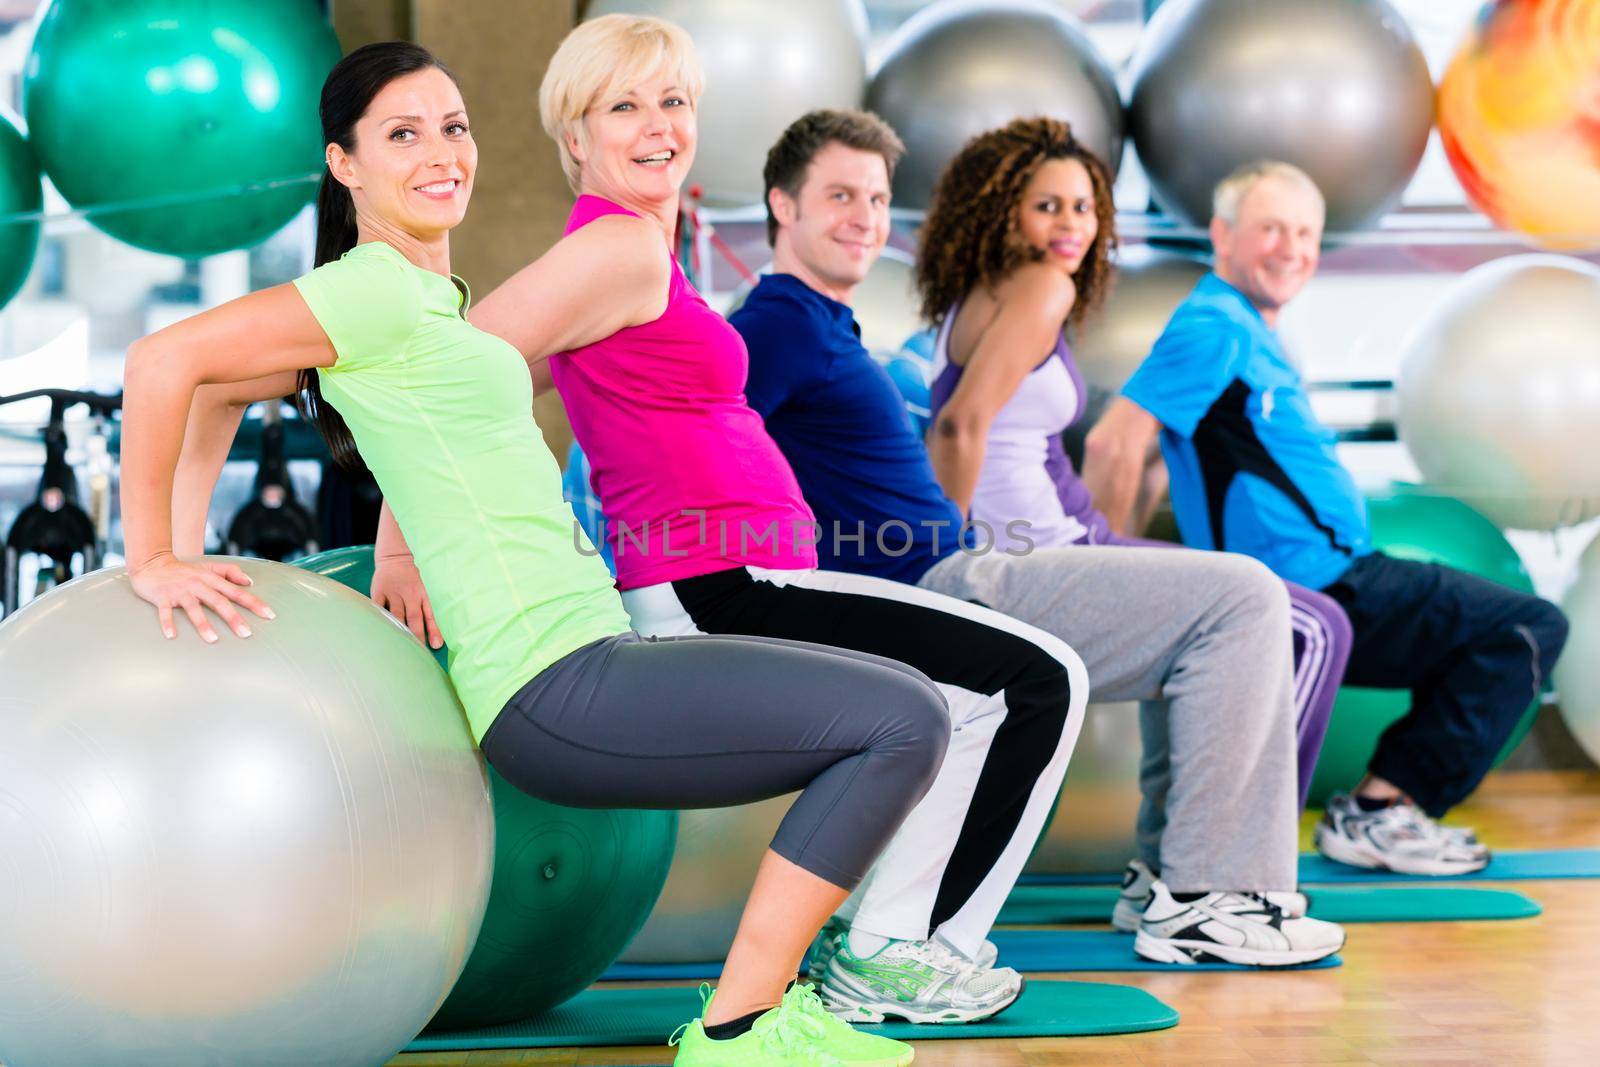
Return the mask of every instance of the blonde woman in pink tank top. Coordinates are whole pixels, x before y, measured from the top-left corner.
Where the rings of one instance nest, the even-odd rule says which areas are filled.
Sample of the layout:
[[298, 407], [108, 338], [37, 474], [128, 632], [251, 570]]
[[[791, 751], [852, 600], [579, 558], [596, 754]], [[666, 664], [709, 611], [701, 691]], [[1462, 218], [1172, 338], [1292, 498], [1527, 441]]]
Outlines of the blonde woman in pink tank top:
[[[1080, 660], [1066, 643], [990, 610], [897, 583], [817, 570], [818, 529], [791, 470], [744, 396], [748, 359], [743, 340], [691, 287], [672, 257], [681, 186], [694, 160], [700, 78], [691, 45], [680, 29], [657, 19], [608, 15], [574, 29], [552, 60], [541, 90], [541, 111], [577, 200], [561, 243], [481, 302], [474, 320], [544, 367], [562, 396], [605, 514], [623, 603], [636, 630], [649, 637], [731, 635], [799, 642], [906, 664], [934, 680], [947, 698], [954, 737], [937, 780], [882, 854], [864, 891], [847, 906], [819, 890], [806, 900], [835, 913], [811, 965], [828, 1008], [855, 1021], [963, 1022], [985, 1019], [1011, 1004], [1024, 989], [1019, 973], [998, 965], [988, 934], [1054, 804], [1080, 724], [1089, 686]], [[888, 179], [898, 143], [859, 184], [834, 199], [872, 226], [887, 225]], [[555, 307], [548, 297], [557, 275], [593, 279], [582, 306]], [[911, 996], [889, 998], [869, 976], [888, 966], [909, 977]], [[840, 809], [834, 816], [840, 832], [862, 813]], [[709, 1036], [728, 1020], [714, 1001]]]

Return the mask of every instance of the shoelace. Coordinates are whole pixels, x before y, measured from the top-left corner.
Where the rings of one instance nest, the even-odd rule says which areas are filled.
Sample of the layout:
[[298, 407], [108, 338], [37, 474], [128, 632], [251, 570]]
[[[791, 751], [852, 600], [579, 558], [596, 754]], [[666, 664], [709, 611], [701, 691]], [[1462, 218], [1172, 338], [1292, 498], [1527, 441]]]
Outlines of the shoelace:
[[[828, 1025], [849, 1026], [826, 1011], [811, 985], [797, 983], [785, 996], [778, 1010], [766, 1012], [756, 1020], [751, 1029], [766, 1049], [788, 1057], [800, 1057], [817, 1067], [843, 1067], [845, 1062], [811, 1043], [814, 1038], [822, 1037]], [[692, 1021], [679, 1026], [669, 1038], [668, 1045], [674, 1047], [680, 1044], [684, 1035], [692, 1025]], [[700, 990], [703, 1011], [710, 999], [711, 986], [702, 983]]]

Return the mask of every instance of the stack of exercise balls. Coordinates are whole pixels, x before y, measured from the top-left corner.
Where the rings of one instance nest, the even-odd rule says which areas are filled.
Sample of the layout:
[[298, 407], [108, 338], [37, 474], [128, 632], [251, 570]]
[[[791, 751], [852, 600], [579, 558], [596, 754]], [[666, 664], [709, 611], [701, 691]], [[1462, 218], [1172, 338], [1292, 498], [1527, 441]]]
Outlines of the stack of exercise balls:
[[790, 123], [811, 109], [859, 107], [865, 83], [867, 20], [862, 0], [808, 0], [794, 5], [768, 0], [591, 0], [585, 12], [588, 19], [611, 13], [647, 14], [670, 20], [689, 32], [705, 70], [706, 88], [699, 106], [699, 141], [688, 185], [699, 185], [706, 202], [713, 205], [747, 205], [761, 202], [763, 166], [768, 148]]
[[1472, 30], [1445, 72], [1439, 88], [1438, 123], [1446, 154], [1470, 202], [1499, 224], [1532, 235], [1541, 244], [1555, 248], [1600, 248], [1600, 0], [1494, 0], [1483, 7]]
[[37, 159], [64, 198], [103, 231], [139, 248], [194, 258], [250, 245], [272, 235], [312, 199], [323, 152], [317, 110], [322, 81], [342, 53], [321, 5], [311, 0], [53, 0], [38, 26], [22, 81], [24, 110]]
[[[1529, 594], [1535, 590], [1521, 558], [1493, 523], [1463, 502], [1421, 486], [1396, 485], [1367, 499], [1373, 547], [1395, 558], [1444, 564]], [[1412, 698], [1410, 691], [1346, 686], [1340, 690], [1311, 786], [1309, 804], [1320, 807], [1331, 792], [1348, 790], [1362, 779], [1381, 732], [1407, 712]], [[1538, 705], [1535, 699], [1498, 758], [1503, 760], [1527, 732]]]
[[1168, 212], [1194, 226], [1208, 225], [1213, 187], [1236, 167], [1262, 158], [1296, 164], [1312, 176], [1326, 196], [1330, 232], [1365, 227], [1396, 204], [1422, 158], [1434, 117], [1434, 89], [1424, 58], [1404, 19], [1384, 0], [1165, 0], [1145, 29], [1131, 63], [1130, 132], [1158, 203]]
[[[673, 855], [678, 814], [668, 811], [565, 808], [537, 799], [511, 786], [491, 768], [488, 774], [493, 803], [494, 865], [482, 927], [453, 991], [432, 1018], [429, 1028], [443, 1030], [488, 1026], [526, 1019], [561, 1003], [594, 982], [639, 931], [662, 890]], [[364, 595], [370, 590], [374, 568], [371, 546], [333, 550], [301, 561], [297, 566], [336, 581]], [[448, 653], [442, 649], [428, 665], [439, 682]]]
[[1600, 514], [1600, 315], [1600, 268], [1578, 259], [1527, 254], [1498, 260], [1469, 271], [1421, 323], [1407, 345], [1397, 382], [1399, 434], [1430, 485], [1467, 501], [1502, 527], [1549, 530]]
[[1077, 136], [1116, 173], [1122, 152], [1122, 108], [1113, 73], [1075, 20], [1052, 6], [1026, 0], [940, 0], [914, 15], [892, 37], [868, 87], [865, 106], [885, 119], [898, 133], [908, 149], [893, 180], [896, 207], [926, 208], [940, 171], [971, 137], [1016, 118], [1043, 114], [1070, 122]]
[[484, 917], [495, 847], [486, 773], [453, 690], [425, 649], [366, 597], [304, 570], [257, 560], [238, 560], [277, 618], [251, 620], [255, 635], [206, 645], [181, 621], [177, 640], [163, 638], [153, 608], [135, 596], [121, 567], [81, 577], [30, 603], [0, 625], [0, 708], [6, 726], [0, 768], [0, 1058], [10, 1067], [278, 1067], [289, 1064], [366, 1067], [388, 1061], [425, 1025], [456, 982]]

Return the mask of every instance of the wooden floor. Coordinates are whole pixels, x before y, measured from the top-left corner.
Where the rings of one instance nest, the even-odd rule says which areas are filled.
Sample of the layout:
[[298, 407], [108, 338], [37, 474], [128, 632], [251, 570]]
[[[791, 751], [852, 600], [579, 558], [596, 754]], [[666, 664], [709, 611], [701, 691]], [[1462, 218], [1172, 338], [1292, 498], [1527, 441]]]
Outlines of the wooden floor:
[[[917, 1067], [1065, 1067], [1069, 1065], [1202, 1065], [1212, 1064], [1441, 1065], [1592, 1067], [1600, 1063], [1600, 880], [1504, 883], [1540, 902], [1546, 911], [1536, 919], [1504, 922], [1352, 925], [1342, 968], [1290, 973], [1249, 973], [1065, 975], [1073, 980], [1108, 981], [1143, 987], [1182, 1012], [1182, 1022], [1174, 1030], [1118, 1037], [976, 1041], [941, 1040], [917, 1043]], [[1493, 848], [1600, 847], [1600, 772], [1524, 772], [1498, 774], [1451, 820], [1473, 825]], [[658, 1047], [403, 1055], [390, 1067], [496, 1067], [500, 1065], [654, 1065], [671, 1063], [671, 1049]]]

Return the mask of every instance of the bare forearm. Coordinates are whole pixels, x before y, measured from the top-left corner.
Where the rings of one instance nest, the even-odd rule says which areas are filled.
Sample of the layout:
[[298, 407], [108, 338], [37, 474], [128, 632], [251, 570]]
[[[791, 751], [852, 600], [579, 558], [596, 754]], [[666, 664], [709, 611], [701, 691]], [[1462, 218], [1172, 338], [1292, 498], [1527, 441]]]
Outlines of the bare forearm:
[[929, 455], [936, 475], [945, 493], [958, 507], [964, 517], [969, 516], [984, 459], [985, 441], [981, 435], [959, 429], [935, 425], [930, 440]]
[[1140, 487], [1140, 466], [1136, 458], [1112, 451], [1094, 448], [1092, 440], [1086, 450], [1083, 475], [1083, 480], [1095, 505], [1106, 518], [1113, 532], [1122, 535], [1128, 534]]
[[374, 560], [397, 559], [411, 561], [412, 553], [386, 499], [382, 505], [375, 539]]
[[1158, 451], [1147, 460], [1141, 479], [1137, 501], [1131, 518], [1128, 533], [1135, 536], [1143, 536], [1155, 514], [1165, 498], [1169, 484], [1167, 471], [1162, 455]]
[[202, 554], [204, 550], [204, 535], [210, 500], [248, 405], [231, 402], [224, 388], [212, 386], [199, 388], [192, 402], [174, 477], [172, 516], [173, 547], [176, 554], [184, 557]]
[[161, 366], [158, 353], [137, 345], [129, 352], [125, 374], [122, 429], [122, 504], [127, 558], [131, 568], [137, 569], [162, 556], [173, 554], [174, 476], [183, 450], [184, 434], [197, 384], [175, 365]]

